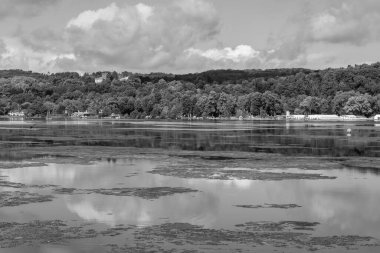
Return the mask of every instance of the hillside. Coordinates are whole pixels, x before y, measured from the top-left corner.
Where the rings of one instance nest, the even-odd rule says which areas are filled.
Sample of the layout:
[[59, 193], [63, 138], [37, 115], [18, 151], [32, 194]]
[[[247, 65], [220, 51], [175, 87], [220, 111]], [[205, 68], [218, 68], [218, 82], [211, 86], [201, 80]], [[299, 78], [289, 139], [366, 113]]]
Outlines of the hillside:
[[[45, 115], [49, 112], [53, 114], [70, 114], [76, 111], [85, 111], [106, 116], [112, 113], [120, 114], [133, 118], [142, 118], [148, 116], [155, 118], [177, 118], [183, 116], [208, 117], [206, 116], [222, 117], [251, 115], [270, 116], [282, 114], [286, 111], [299, 114], [350, 114], [368, 116], [380, 113], [380, 62], [370, 65], [365, 64], [334, 69], [314, 70], [297, 68], [291, 69], [247, 70], [212, 70], [204, 72], [179, 75], [160, 73], [143, 74], [126, 72], [121, 73], [111, 72], [104, 73], [100, 72], [81, 75], [72, 72], [47, 74], [43, 74], [20, 70], [0, 70], [0, 115], [7, 115], [10, 111], [23, 110], [29, 116]], [[103, 80], [94, 82], [105, 73]]]

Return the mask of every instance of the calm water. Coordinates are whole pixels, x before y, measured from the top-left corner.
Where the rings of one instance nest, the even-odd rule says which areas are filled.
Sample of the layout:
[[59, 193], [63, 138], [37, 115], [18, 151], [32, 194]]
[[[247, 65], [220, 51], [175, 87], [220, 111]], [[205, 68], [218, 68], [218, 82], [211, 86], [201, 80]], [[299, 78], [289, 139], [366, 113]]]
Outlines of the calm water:
[[[219, 151], [240, 151], [278, 153], [292, 155], [341, 156], [380, 156], [380, 124], [369, 123], [322, 123], [284, 122], [248, 122], [244, 121], [228, 122], [169, 122], [139, 121], [135, 122], [111, 121], [100, 122], [96, 121], [71, 121], [51, 122], [0, 121], [0, 147], [4, 149], [17, 146], [81, 145], [98, 146], [110, 146], [190, 150]], [[347, 129], [351, 129], [351, 136], [347, 136]]]
[[[350, 234], [380, 238], [380, 175], [376, 169], [366, 170], [347, 168], [318, 170], [309, 172], [338, 177], [333, 180], [290, 180], [276, 181], [185, 179], [147, 173], [159, 164], [155, 159], [121, 159], [109, 160], [103, 159], [89, 165], [48, 163], [48, 166], [7, 169], [0, 169], [0, 176], [12, 182], [37, 185], [53, 184], [61, 186], [88, 189], [94, 188], [180, 186], [199, 190], [199, 192], [172, 195], [153, 200], [147, 200], [136, 197], [125, 197], [94, 194], [72, 195], [59, 195], [51, 202], [0, 208], [0, 221], [28, 222], [34, 220], [76, 220], [101, 224], [107, 227], [112, 227], [119, 224], [146, 225], [160, 224], [168, 222], [181, 222], [202, 225], [209, 228], [232, 228], [237, 224], [249, 221], [274, 221], [289, 220], [316, 221], [321, 223], [313, 233], [317, 235], [343, 235]], [[23, 147], [43, 147], [76, 145], [87, 146], [103, 146], [153, 148], [176, 150], [187, 150], [279, 153], [289, 156], [324, 156], [328, 157], [351, 156], [380, 157], [380, 126], [372, 123], [318, 123], [254, 122], [192, 122], [116, 121], [112, 122], [84, 121], [38, 122], [10, 121], [0, 121], [0, 161], [19, 162], [30, 160], [17, 152], [10, 152], [8, 148]], [[302, 207], [290, 209], [249, 209], [234, 207], [240, 204], [252, 204], [259, 205], [264, 203], [286, 204], [293, 203]], [[34, 189], [35, 192], [46, 193], [47, 189]], [[300, 168], [293, 168], [292, 172], [299, 172]], [[351, 136], [347, 135], [347, 129], [351, 129]], [[17, 252], [9, 249], [0, 252]], [[4, 187], [0, 190], [13, 190]], [[363, 249], [358, 252], [368, 252]]]

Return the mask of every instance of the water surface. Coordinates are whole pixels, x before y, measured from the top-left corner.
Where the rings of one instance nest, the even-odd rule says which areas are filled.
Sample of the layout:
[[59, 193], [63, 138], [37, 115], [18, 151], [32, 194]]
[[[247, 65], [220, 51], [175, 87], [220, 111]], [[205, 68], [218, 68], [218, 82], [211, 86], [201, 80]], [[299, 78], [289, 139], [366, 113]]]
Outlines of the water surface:
[[[270, 162], [259, 170], [277, 172], [316, 173], [337, 178], [318, 180], [290, 180], [270, 181], [238, 179], [224, 180], [201, 178], [184, 178], [148, 173], [168, 161], [152, 156], [145, 158], [112, 158], [102, 157], [90, 163], [55, 163], [54, 157], [50, 157], [45, 166], [18, 167], [11, 169], [0, 169], [0, 178], [27, 185], [53, 185], [64, 188], [86, 189], [136, 187], [184, 187], [198, 190], [198, 192], [176, 194], [155, 199], [146, 199], [134, 196], [119, 196], [96, 194], [54, 194], [54, 201], [0, 208], [0, 221], [28, 222], [36, 220], [61, 220], [97, 224], [106, 228], [121, 225], [149, 226], [167, 223], [185, 223], [218, 229], [234, 229], [235, 225], [251, 221], [308, 221], [321, 223], [311, 233], [315, 236], [354, 235], [380, 238], [380, 176], [376, 166], [350, 166], [309, 168], [288, 166], [272, 168]], [[380, 158], [380, 127], [370, 123], [345, 123], [257, 122], [183, 122], [149, 121], [54, 121], [44, 122], [22, 121], [17, 122], [0, 121], [0, 160], [4, 163], [19, 163], [32, 162], [42, 157], [34, 157], [18, 150], [41, 148], [47, 151], [53, 147], [71, 146], [123, 147], [135, 147], [149, 152], [149, 150], [176, 151], [228, 152], [235, 155], [241, 152], [279, 154], [288, 157], [332, 158], [351, 157], [374, 159]], [[277, 204], [297, 204], [299, 208], [242, 208], [235, 205], [254, 205]], [[52, 187], [26, 189], [26, 191], [52, 195]], [[358, 247], [355, 252], [378, 252], [379, 248]], [[82, 240], [78, 247], [85, 251], [94, 241]], [[20, 248], [7, 249], [3, 252], [20, 252]], [[1, 186], [2, 191], [20, 190]], [[349, 136], [347, 129], [352, 129]]]

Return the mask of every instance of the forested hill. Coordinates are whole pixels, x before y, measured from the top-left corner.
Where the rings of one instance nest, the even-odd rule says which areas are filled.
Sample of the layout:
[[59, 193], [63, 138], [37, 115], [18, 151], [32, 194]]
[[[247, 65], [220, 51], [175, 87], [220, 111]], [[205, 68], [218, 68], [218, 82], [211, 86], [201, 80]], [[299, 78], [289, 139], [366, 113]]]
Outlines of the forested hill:
[[213, 82], [222, 83], [228, 81], [233, 82], [252, 79], [257, 78], [274, 78], [287, 76], [294, 75], [298, 73], [310, 73], [314, 71], [306, 69], [279, 69], [257, 70], [232, 70], [212, 70], [200, 73], [195, 73], [180, 75], [176, 75], [161, 73], [154, 73], [146, 75], [139, 75], [140, 79], [143, 81], [157, 82], [161, 77], [167, 81], [171, 81], [175, 80], [184, 81], [195, 83], [199, 82], [201, 80], [207, 83], [215, 83]]
[[350, 114], [368, 116], [380, 113], [380, 63], [369, 65], [356, 65], [345, 68], [318, 70], [300, 69], [236, 70], [214, 70], [198, 73], [179, 75], [160, 73], [142, 74], [126, 72], [99, 72], [81, 75], [74, 72], [44, 74], [18, 70], [0, 70], [0, 115], [5, 115], [12, 111], [23, 111], [29, 116], [43, 116], [49, 112], [53, 114], [70, 114], [77, 111], [86, 111], [103, 116], [114, 113], [133, 118], [144, 118], [148, 116], [155, 118], [178, 118], [182, 116], [212, 117], [245, 116], [249, 115], [260, 116], [271, 116], [283, 114], [286, 110], [298, 114]]

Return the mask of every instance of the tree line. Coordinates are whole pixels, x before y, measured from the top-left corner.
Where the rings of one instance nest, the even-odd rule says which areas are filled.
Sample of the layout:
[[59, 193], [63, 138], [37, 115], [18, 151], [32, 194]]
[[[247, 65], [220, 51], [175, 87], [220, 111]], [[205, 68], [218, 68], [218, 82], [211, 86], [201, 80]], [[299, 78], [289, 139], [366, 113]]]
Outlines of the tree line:
[[55, 114], [70, 114], [77, 111], [85, 111], [102, 116], [108, 116], [113, 113], [123, 115], [130, 118], [143, 118], [147, 116], [152, 118], [173, 119], [183, 117], [208, 117], [255, 116], [266, 117], [280, 115], [287, 111], [296, 114], [351, 114], [369, 117], [380, 113], [380, 62], [369, 65], [365, 64], [333, 69], [317, 70], [299, 69], [239, 70], [215, 70], [198, 73], [179, 75], [160, 73], [145, 74], [125, 72], [119, 73], [109, 71], [103, 81], [95, 83], [95, 78], [99, 78], [103, 72], [87, 73], [80, 75], [74, 72], [44, 74], [19, 70], [0, 70], [0, 115], [5, 115], [12, 111], [22, 110], [29, 116], [44, 116], [48, 113]]

